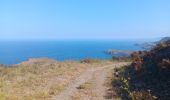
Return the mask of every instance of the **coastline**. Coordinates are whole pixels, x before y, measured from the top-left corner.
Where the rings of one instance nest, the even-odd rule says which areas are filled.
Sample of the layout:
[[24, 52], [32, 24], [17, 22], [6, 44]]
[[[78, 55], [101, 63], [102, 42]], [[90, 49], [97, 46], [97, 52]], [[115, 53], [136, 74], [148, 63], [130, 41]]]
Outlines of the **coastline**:
[[106, 51], [110, 49], [123, 50], [140, 50], [140, 47], [138, 47], [134, 45], [137, 41], [136, 42], [134, 41], [118, 41], [114, 40], [116, 41], [54, 41], [56, 42], [50, 41], [40, 41], [24, 42], [20, 41], [16, 42], [5, 42], [1, 43], [0, 41], [0, 63], [3, 64], [18, 64], [29, 59], [30, 58], [42, 58], [46, 57], [52, 59], [59, 60], [57, 61], [74, 60], [79, 60], [87, 58], [100, 59], [111, 59], [112, 57], [112, 55], [105, 54], [104, 51]]

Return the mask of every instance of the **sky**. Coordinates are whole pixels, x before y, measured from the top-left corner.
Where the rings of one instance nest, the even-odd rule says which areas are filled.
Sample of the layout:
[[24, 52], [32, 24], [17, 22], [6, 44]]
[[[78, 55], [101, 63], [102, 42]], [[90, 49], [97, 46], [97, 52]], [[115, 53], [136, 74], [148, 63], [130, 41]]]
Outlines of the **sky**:
[[122, 38], [120, 39], [143, 38], [155, 38], [159, 37], [170, 36], [170, 0], [0, 0], [0, 39], [117, 39]]

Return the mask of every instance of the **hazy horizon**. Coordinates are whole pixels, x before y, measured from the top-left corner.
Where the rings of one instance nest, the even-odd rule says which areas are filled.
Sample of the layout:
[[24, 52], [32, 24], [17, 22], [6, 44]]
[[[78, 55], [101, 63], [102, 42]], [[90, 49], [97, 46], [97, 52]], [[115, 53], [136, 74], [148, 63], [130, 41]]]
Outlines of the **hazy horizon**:
[[[165, 37], [157, 37], [151, 38], [151, 37], [149, 38], [0, 38], [0, 41], [38, 41], [36, 42], [41, 41], [136, 41], [141, 42], [139, 41], [144, 42], [153, 42], [161, 40], [161, 39]], [[164, 36], [167, 37], [169, 36]]]
[[100, 0], [88, 0], [84, 1], [72, 0], [73, 1], [67, 0], [52, 0], [48, 1], [44, 0], [14, 0], [16, 1], [10, 0], [1, 0], [0, 3], [0, 35], [0, 39], [9, 40], [43, 40], [54, 39], [65, 40], [63, 39], [70, 40], [81, 40], [79, 39], [89, 40], [98, 39], [96, 40], [119, 39], [150, 39], [164, 37], [170, 35], [170, 27], [169, 23], [170, 23], [170, 0], [144, 0], [140, 1], [132, 0], [123, 0], [119, 1], [113, 0], [104, 1]]

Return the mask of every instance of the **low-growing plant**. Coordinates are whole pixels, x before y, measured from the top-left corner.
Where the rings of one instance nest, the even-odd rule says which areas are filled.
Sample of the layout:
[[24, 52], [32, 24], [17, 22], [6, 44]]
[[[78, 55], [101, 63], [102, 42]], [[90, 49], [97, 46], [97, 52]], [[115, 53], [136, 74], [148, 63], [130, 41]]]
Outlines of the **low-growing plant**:
[[119, 73], [113, 80], [113, 88], [116, 88], [117, 92], [121, 96], [123, 100], [170, 100], [170, 75], [170, 40], [168, 40], [158, 44], [149, 51], [143, 51], [135, 52], [131, 54], [132, 60], [132, 64], [129, 66], [121, 68], [121, 70], [118, 70], [118, 74]]

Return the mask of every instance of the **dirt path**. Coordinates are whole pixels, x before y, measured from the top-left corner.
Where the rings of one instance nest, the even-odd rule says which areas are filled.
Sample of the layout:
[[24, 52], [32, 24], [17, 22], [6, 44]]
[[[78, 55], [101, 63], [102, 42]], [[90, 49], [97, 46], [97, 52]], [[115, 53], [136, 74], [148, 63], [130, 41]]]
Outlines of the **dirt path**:
[[[54, 100], [73, 100], [77, 99], [82, 100], [105, 100], [104, 96], [105, 96], [106, 91], [107, 87], [105, 85], [104, 87], [105, 81], [106, 79], [108, 74], [107, 73], [113, 69], [113, 68], [127, 64], [128, 63], [113, 63], [115, 64], [99, 67], [93, 67], [88, 69], [83, 73], [76, 79], [67, 86], [65, 90], [58, 95], [59, 96], [54, 97]], [[83, 94], [81, 94], [85, 92], [80, 92], [78, 88], [79, 87], [84, 84], [88, 82], [92, 85], [93, 85], [90, 89], [89, 88], [90, 92], [88, 96], [83, 96]], [[79, 95], [79, 98], [75, 98], [76, 94]], [[87, 94], [89, 93], [84, 93]]]
[[114, 67], [107, 67], [109, 68], [105, 68], [96, 72], [95, 74], [94, 72], [93, 80], [94, 80], [93, 84], [95, 85], [94, 88], [95, 86], [94, 92], [96, 96], [92, 97], [92, 100], [103, 100], [106, 94], [105, 93], [106, 89], [105, 82], [107, 78], [107, 73]]

